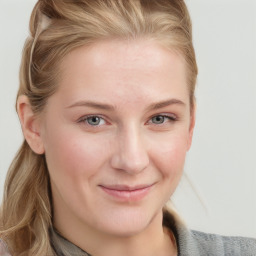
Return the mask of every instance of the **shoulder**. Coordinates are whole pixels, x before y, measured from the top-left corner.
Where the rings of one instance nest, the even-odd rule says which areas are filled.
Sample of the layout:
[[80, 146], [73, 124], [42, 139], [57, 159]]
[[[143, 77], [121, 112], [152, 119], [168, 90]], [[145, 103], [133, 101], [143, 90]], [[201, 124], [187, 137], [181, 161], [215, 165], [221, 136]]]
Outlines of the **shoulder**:
[[177, 217], [175, 213], [165, 211], [164, 214], [163, 224], [167, 227], [174, 232], [178, 248], [178, 256], [243, 256], [256, 256], [256, 239], [252, 238], [238, 237], [223, 236], [215, 234], [211, 234], [198, 231], [191, 230], [187, 228], [185, 224]]
[[0, 239], [0, 256], [11, 256], [8, 251], [7, 246], [4, 242], [4, 241]]
[[200, 251], [204, 253], [204, 255], [223, 255], [238, 256], [242, 255], [247, 256], [255, 256], [256, 254], [256, 239], [251, 238], [239, 237], [234, 237], [224, 236], [213, 234], [209, 234], [197, 231], [191, 231], [190, 233], [191, 237], [194, 241]]
[[239, 256], [243, 255], [244, 256], [256, 256], [256, 239], [251, 238], [220, 236], [222, 235], [204, 233], [199, 231], [189, 230], [183, 227], [184, 228], [179, 228], [178, 235], [178, 240], [180, 252], [179, 256]]

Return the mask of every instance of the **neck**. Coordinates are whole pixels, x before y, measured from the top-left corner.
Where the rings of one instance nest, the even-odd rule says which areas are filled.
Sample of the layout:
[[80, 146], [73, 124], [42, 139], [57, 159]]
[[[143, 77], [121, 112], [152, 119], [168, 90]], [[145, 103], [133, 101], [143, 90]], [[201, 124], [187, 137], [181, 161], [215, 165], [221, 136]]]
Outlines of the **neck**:
[[90, 227], [75, 223], [70, 224], [67, 231], [63, 225], [58, 225], [61, 223], [55, 222], [55, 225], [57, 229], [65, 238], [93, 256], [103, 256], [107, 255], [118, 256], [151, 256], [155, 255], [164, 256], [177, 255], [176, 247], [171, 235], [170, 231], [162, 226], [162, 211], [156, 215], [146, 229], [136, 234], [122, 236], [105, 234], [96, 230], [91, 230]]

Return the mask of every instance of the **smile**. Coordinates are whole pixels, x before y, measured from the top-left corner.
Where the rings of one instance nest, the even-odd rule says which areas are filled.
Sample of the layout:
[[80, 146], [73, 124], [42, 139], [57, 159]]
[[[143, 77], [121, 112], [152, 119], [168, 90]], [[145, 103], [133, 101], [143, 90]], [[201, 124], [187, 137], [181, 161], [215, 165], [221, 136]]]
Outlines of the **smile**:
[[149, 184], [151, 185], [141, 185], [130, 187], [131, 186], [121, 185], [114, 185], [110, 186], [100, 185], [99, 187], [107, 194], [113, 198], [117, 200], [125, 202], [126, 201], [130, 201], [128, 202], [135, 201], [139, 201], [143, 199], [149, 193], [152, 188], [154, 184]]

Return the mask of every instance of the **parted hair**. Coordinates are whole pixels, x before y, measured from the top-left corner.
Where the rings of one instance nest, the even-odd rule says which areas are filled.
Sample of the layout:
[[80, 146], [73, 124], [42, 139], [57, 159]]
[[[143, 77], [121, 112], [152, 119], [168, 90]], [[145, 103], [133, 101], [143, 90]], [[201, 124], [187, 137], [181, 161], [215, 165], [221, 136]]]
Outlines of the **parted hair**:
[[[20, 83], [17, 98], [21, 95], [27, 95], [34, 114], [39, 115], [43, 111], [48, 99], [57, 90], [60, 63], [64, 56], [77, 47], [92, 44], [100, 40], [112, 39], [133, 40], [140, 38], [155, 41], [168, 49], [176, 51], [184, 58], [187, 69], [187, 84], [189, 92], [191, 108], [194, 104], [194, 95], [197, 73], [197, 65], [192, 40], [192, 29], [190, 17], [186, 6], [183, 0], [39, 0], [34, 7], [30, 20], [30, 34], [27, 39], [24, 46], [20, 69]], [[44, 154], [40, 155], [33, 152], [25, 139], [8, 171], [5, 183], [4, 193], [0, 215], [0, 237], [6, 241], [11, 252], [15, 256], [30, 256], [55, 255], [50, 244], [49, 230], [52, 226], [52, 209], [50, 179]]]

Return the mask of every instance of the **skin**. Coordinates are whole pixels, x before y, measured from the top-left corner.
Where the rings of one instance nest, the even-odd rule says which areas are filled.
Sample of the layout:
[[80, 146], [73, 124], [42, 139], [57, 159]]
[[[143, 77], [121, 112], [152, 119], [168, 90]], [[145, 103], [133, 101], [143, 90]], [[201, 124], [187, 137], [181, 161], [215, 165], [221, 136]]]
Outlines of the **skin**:
[[154, 42], [145, 40], [129, 41], [110, 40], [98, 42], [89, 47], [84, 46], [74, 50], [65, 57], [60, 65], [62, 74], [57, 92], [50, 97], [44, 111], [39, 117], [35, 117], [25, 96], [21, 96], [18, 101], [18, 110], [25, 137], [33, 150], [39, 154], [45, 153], [51, 180], [54, 214], [54, 226], [66, 238], [89, 253], [96, 256], [111, 255], [137, 256], [162, 255], [176, 255], [177, 252], [168, 232], [162, 226], [162, 209], [178, 185], [183, 170], [186, 154], [191, 144], [194, 122], [194, 113], [190, 111], [189, 96], [186, 81], [186, 70], [183, 58], [176, 53], [166, 50]]

